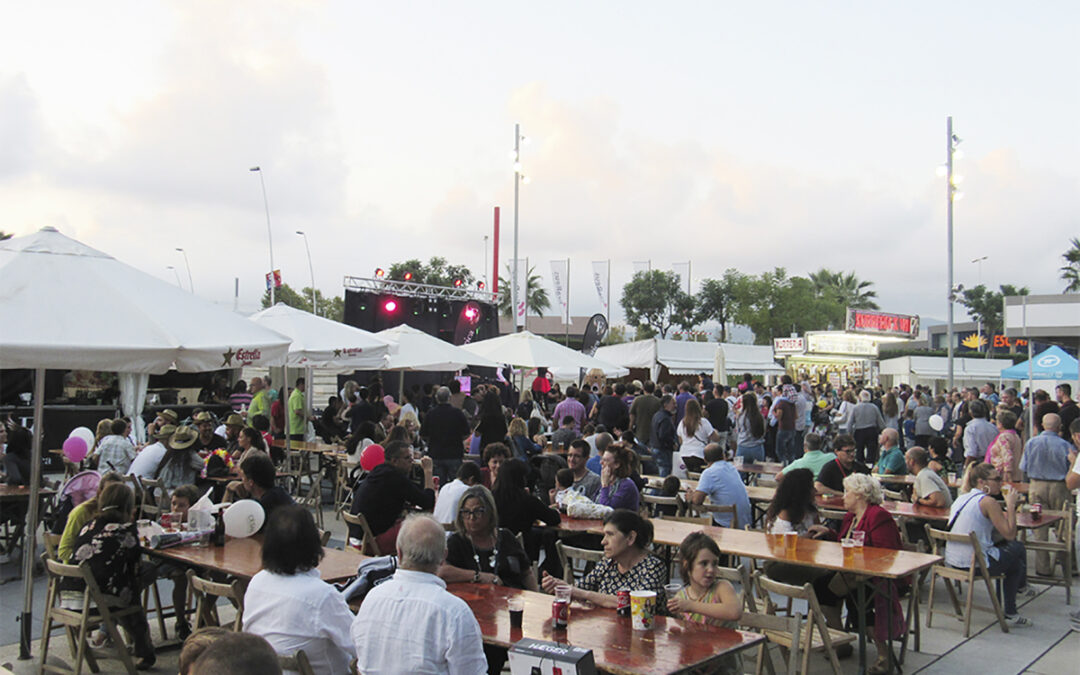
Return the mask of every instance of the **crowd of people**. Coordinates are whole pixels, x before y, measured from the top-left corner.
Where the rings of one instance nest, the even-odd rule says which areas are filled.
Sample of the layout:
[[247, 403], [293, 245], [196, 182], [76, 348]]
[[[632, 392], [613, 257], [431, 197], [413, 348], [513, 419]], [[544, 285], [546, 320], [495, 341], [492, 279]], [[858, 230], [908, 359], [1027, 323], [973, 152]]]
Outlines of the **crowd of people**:
[[[228, 396], [236, 410], [219, 423], [207, 412], [197, 412], [187, 425], [166, 409], [147, 428], [153, 442], [136, 449], [125, 419], [102, 424], [91, 459], [104, 474], [98, 496], [68, 514], [59, 555], [65, 560], [88, 563], [104, 589], [137, 603], [139, 580], [183, 577], [176, 568], [141, 569], [124, 475], [160, 480], [173, 496], [173, 511], [185, 512], [206, 490], [208, 477], [238, 470], [238, 477], [213, 499], [257, 499], [266, 511], [262, 569], [249, 584], [243, 615], [244, 631], [263, 637], [278, 654], [304, 649], [318, 672], [338, 672], [354, 658], [362, 673], [387, 667], [497, 673], [505, 662], [506, 650], [483, 646], [476, 620], [463, 601], [446, 591], [446, 583], [487, 583], [552, 593], [567, 586], [555, 546], [562, 517], [586, 506], [603, 515], [603, 536], [571, 537], [570, 544], [602, 550], [604, 559], [569, 589], [574, 598], [613, 608], [620, 589], [656, 591], [659, 611], [705, 623], [734, 626], [741, 616], [742, 599], [715, 571], [723, 556], [710, 537], [695, 533], [680, 546], [682, 591], [667, 598], [668, 566], [653, 552], [651, 518], [664, 512], [642, 498], [651, 492], [646, 475], [664, 479], [659, 494], [683, 496], [688, 504], [732, 506], [711, 516], [717, 526], [743, 528], [753, 521], [745, 480], [736, 463], [775, 461], [783, 466], [762, 526], [769, 533], [838, 540], [858, 535], [870, 546], [899, 549], [903, 538], [873, 474], [913, 474], [911, 502], [950, 510], [950, 530], [977, 535], [990, 574], [1002, 574], [1005, 617], [1015, 627], [1033, 623], [1019, 614], [1018, 601], [1027, 592], [1027, 552], [1017, 537], [1018, 491], [1001, 498], [1001, 482], [1028, 479], [1028, 503], [1067, 509], [1079, 482], [1080, 422], [1068, 383], [1057, 386], [1056, 401], [1039, 391], [1027, 399], [993, 386], [935, 394], [923, 387], [834, 387], [792, 382], [787, 376], [770, 388], [748, 376], [737, 387], [711, 382], [706, 376], [672, 385], [642, 382], [558, 387], [541, 374], [518, 401], [506, 383], [474, 384], [467, 394], [457, 379], [388, 396], [377, 379], [363, 387], [347, 381], [319, 418], [307, 416], [300, 379], [283, 412], [291, 416], [297, 391], [297, 434], [310, 420], [327, 441], [341, 442], [353, 462], [372, 444], [382, 446], [382, 463], [357, 475], [348, 509], [365, 521], [377, 553], [397, 556], [393, 578], [369, 591], [355, 617], [341, 594], [317, 577], [322, 548], [312, 515], [276, 483], [272, 439], [293, 431], [273, 421], [273, 406], [284, 399], [258, 378]], [[829, 624], [840, 629], [843, 605], [852, 613], [850, 577], [774, 562], [765, 573], [781, 582], [812, 584]], [[882, 588], [868, 617], [880, 654], [905, 624], [898, 601], [904, 581], [870, 580]], [[154, 663], [144, 614], [127, 620], [141, 668]], [[817, 496], [842, 495], [846, 516], [837, 522], [818, 517]], [[971, 545], [950, 542], [944, 554], [949, 565], [966, 568], [972, 561]], [[8, 429], [7, 475], [19, 476], [18, 431]], [[1055, 560], [1039, 551], [1035, 574], [1049, 576]], [[359, 546], [369, 532], [351, 525], [348, 544]], [[687, 491], [678, 480], [692, 477], [697, 484]], [[1039, 528], [1030, 537], [1045, 540], [1047, 528]]]

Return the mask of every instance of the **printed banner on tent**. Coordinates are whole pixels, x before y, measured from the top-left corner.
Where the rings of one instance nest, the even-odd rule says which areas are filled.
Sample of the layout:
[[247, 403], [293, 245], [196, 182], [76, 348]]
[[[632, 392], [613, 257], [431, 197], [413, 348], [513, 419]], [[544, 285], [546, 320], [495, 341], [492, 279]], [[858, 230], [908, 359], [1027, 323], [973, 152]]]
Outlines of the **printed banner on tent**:
[[517, 259], [517, 274], [514, 281], [516, 288], [516, 297], [517, 305], [514, 312], [515, 320], [515, 326], [524, 326], [527, 309], [527, 296], [528, 288], [527, 284], [528, 270], [528, 259]]
[[560, 316], [565, 316], [567, 312], [567, 305], [568, 301], [567, 294], [568, 287], [569, 259], [565, 260], [553, 260], [550, 262], [552, 277], [553, 294], [561, 309]]
[[593, 261], [592, 263], [594, 284], [597, 291], [600, 302], [604, 309], [604, 314], [608, 314], [608, 281], [610, 274], [610, 261]]

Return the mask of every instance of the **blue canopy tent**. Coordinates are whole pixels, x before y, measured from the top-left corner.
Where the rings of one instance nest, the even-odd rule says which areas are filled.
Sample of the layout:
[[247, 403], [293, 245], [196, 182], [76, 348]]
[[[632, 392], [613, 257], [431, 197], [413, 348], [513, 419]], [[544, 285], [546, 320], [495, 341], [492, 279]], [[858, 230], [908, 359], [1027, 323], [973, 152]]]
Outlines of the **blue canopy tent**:
[[1032, 358], [1030, 362], [1031, 369], [1029, 374], [1029, 362], [1016, 364], [1001, 371], [1001, 379], [1024, 380], [1030, 379], [1045, 380], [1060, 380], [1075, 381], [1078, 377], [1078, 360], [1068, 354], [1055, 344]]

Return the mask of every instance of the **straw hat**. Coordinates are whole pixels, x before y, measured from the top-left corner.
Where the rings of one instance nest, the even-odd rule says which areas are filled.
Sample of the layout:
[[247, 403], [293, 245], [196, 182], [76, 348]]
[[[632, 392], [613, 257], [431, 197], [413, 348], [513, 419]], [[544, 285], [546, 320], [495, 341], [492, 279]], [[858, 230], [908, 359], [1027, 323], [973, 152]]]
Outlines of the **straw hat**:
[[165, 424], [158, 431], [153, 434], [154, 440], [165, 440], [171, 437], [176, 431], [177, 427], [172, 424]]
[[226, 427], [233, 426], [237, 426], [242, 427], [246, 424], [242, 416], [236, 413], [233, 413], [228, 415], [224, 423]]
[[198, 424], [199, 423], [206, 422], [213, 423], [214, 419], [209, 412], [204, 411], [195, 416], [194, 422]]
[[194, 429], [189, 426], [182, 426], [177, 428], [169, 442], [170, 447], [174, 449], [186, 449], [193, 445], [198, 438], [198, 434]]
[[175, 425], [179, 420], [178, 414], [174, 410], [168, 409], [164, 410], [157, 414], [172, 424]]

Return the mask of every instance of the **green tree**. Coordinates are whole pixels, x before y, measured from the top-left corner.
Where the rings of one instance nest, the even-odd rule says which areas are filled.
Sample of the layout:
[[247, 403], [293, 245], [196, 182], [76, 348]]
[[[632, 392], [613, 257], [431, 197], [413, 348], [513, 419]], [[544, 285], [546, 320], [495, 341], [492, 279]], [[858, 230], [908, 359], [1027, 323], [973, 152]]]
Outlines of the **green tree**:
[[699, 324], [712, 320], [718, 321], [720, 327], [720, 342], [726, 342], [728, 327], [737, 311], [737, 302], [741, 285], [746, 284], [746, 276], [732, 268], [728, 268], [720, 279], [704, 279], [695, 300], [694, 322]]
[[878, 309], [876, 302], [876, 291], [870, 289], [874, 282], [859, 280], [854, 272], [835, 272], [825, 267], [809, 275], [809, 280], [812, 284], [814, 291], [820, 298], [838, 303], [843, 308], [851, 307], [857, 309]]
[[1066, 282], [1065, 293], [1076, 292], [1080, 292], [1080, 238], [1075, 237], [1070, 240], [1071, 247], [1062, 256], [1067, 264], [1060, 268], [1061, 274], [1061, 279]]
[[607, 334], [601, 344], [603, 346], [620, 344], [627, 342], [627, 327], [624, 325], [618, 325], [616, 326], [610, 326]]
[[[539, 275], [535, 274], [535, 266], [528, 268], [526, 276], [526, 289], [527, 311], [531, 311], [542, 318], [544, 311], [550, 309], [550, 301], [546, 290]], [[512, 317], [511, 304], [511, 283], [500, 275], [499, 284], [501, 289], [498, 304], [501, 315], [505, 317]], [[506, 267], [507, 276], [513, 276], [509, 263]]]
[[393, 280], [404, 281], [406, 273], [413, 275], [407, 280], [416, 283], [440, 286], [452, 286], [456, 280], [461, 280], [463, 284], [472, 285], [476, 279], [470, 270], [464, 265], [449, 265], [444, 257], [434, 256], [425, 264], [418, 259], [411, 259], [391, 265], [387, 273], [387, 278]]
[[[969, 316], [982, 324], [982, 334], [991, 336], [1003, 332], [1003, 298], [1007, 296], [1028, 295], [1030, 290], [1025, 287], [1016, 287], [1010, 284], [1004, 284], [999, 287], [999, 291], [990, 290], [985, 286], [981, 284], [973, 288], [962, 291], [957, 301], [965, 307]], [[986, 353], [988, 359], [992, 350], [988, 349]]]
[[626, 315], [627, 323], [639, 329], [647, 327], [664, 339], [672, 326], [677, 325], [688, 330], [693, 327], [694, 299], [681, 289], [679, 278], [674, 272], [658, 270], [636, 272], [631, 281], [624, 286], [620, 302]]
[[845, 309], [834, 299], [820, 296], [813, 280], [801, 277], [788, 277], [785, 268], [778, 268], [755, 277], [748, 277], [736, 287], [736, 307], [735, 322], [747, 326], [753, 331], [756, 344], [763, 345], [771, 344], [772, 338], [786, 336], [794, 332], [798, 334], [813, 330], [822, 330], [842, 322]]
[[[275, 289], [275, 302], [308, 312], [312, 312], [311, 287], [305, 287], [298, 293], [287, 284], [283, 284], [280, 288]], [[328, 299], [320, 291], [316, 290], [315, 298], [318, 305], [318, 315], [339, 322], [343, 322], [344, 306], [344, 300], [340, 295]], [[265, 290], [261, 303], [263, 308], [270, 308], [270, 292]]]

